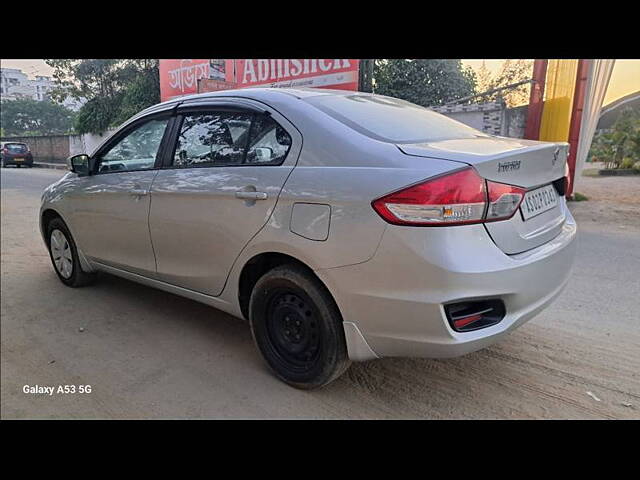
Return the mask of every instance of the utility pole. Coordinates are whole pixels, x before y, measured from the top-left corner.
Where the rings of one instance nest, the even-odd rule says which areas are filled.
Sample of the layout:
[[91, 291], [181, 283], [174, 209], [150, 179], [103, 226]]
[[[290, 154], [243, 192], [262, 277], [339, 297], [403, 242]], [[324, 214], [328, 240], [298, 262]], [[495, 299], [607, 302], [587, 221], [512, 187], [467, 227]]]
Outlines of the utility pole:
[[373, 72], [375, 59], [361, 59], [359, 65], [359, 91], [365, 92], [372, 93], [372, 88]]

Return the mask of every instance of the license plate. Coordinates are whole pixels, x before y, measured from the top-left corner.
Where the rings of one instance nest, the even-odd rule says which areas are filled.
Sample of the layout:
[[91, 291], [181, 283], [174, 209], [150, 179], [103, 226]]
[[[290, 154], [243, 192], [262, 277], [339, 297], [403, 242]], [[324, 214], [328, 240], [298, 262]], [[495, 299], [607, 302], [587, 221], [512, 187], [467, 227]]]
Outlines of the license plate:
[[521, 207], [522, 214], [525, 221], [546, 211], [553, 209], [558, 203], [558, 197], [555, 189], [552, 184], [530, 191], [525, 194]]
[[25, 161], [24, 160], [24, 158], [14, 158], [14, 161], [19, 162]]

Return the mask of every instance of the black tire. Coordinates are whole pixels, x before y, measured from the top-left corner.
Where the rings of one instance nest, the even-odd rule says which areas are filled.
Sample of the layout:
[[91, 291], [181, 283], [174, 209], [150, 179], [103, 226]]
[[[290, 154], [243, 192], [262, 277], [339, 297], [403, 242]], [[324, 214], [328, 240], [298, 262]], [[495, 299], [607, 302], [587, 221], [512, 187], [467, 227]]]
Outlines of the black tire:
[[[73, 288], [85, 286], [91, 284], [96, 279], [96, 274], [92, 272], [86, 272], [82, 270], [79, 259], [75, 242], [64, 221], [60, 218], [54, 218], [48, 224], [46, 228], [47, 236], [47, 245], [54, 270], [63, 284]], [[61, 273], [56, 265], [52, 251], [52, 234], [56, 230], [60, 231], [64, 236], [71, 251], [72, 265], [71, 275], [66, 278]]]
[[270, 368], [276, 376], [291, 386], [302, 389], [318, 388], [327, 384], [339, 377], [351, 365], [348, 357], [341, 315], [331, 295], [320, 281], [304, 268], [293, 263], [274, 268], [262, 276], [257, 282], [250, 297], [249, 314], [252, 335], [259, 349]]
[[18, 168], [21, 168], [21, 165], [20, 164], [16, 164], [17, 169]]

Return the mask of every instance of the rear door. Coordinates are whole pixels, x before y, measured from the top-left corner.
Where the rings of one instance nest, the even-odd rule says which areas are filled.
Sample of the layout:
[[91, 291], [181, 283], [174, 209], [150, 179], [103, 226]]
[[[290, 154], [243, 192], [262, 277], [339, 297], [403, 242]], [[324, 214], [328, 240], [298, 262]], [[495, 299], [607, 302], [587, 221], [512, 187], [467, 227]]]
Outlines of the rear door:
[[221, 294], [233, 263], [249, 240], [265, 225], [273, 210], [282, 187], [295, 164], [301, 148], [302, 138], [298, 131], [280, 114], [256, 102], [225, 100], [203, 106], [185, 105], [180, 108], [173, 136], [173, 148], [169, 150], [164, 165], [153, 182], [151, 193], [152, 200], [149, 223], [157, 265], [158, 278], [168, 283], [214, 296]]

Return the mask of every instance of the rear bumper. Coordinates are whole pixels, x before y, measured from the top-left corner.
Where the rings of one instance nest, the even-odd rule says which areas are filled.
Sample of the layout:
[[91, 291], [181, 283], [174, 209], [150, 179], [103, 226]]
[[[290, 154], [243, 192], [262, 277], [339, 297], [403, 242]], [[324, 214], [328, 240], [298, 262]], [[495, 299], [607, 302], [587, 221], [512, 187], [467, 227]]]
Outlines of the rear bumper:
[[12, 165], [33, 165], [33, 158], [31, 157], [22, 157], [25, 159], [22, 161], [16, 161], [16, 159], [12, 157], [4, 157], [2, 160], [2, 164], [7, 166]]
[[[553, 301], [567, 284], [575, 254], [576, 223], [567, 209], [567, 221], [559, 235], [542, 246], [517, 255], [505, 255], [493, 242], [482, 225], [436, 228], [423, 228], [390, 226], [386, 229], [377, 252], [371, 260], [360, 264], [316, 271], [333, 294], [346, 322], [352, 322], [361, 334], [361, 340], [376, 356], [455, 357], [486, 347], [511, 330], [531, 319]], [[506, 306], [506, 315], [499, 323], [476, 331], [456, 332], [450, 326], [445, 316], [443, 304], [459, 301], [500, 297]], [[350, 352], [364, 350], [349, 344], [350, 354], [355, 361], [368, 359]]]

